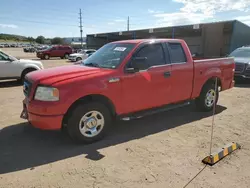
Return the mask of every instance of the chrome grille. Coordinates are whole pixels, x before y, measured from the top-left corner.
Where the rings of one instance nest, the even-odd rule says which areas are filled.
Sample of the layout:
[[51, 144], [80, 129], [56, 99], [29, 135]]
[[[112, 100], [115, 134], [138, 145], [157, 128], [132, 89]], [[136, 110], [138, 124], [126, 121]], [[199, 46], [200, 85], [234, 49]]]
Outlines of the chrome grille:
[[245, 67], [245, 64], [239, 63], [235, 63], [235, 72], [236, 72], [240, 73], [244, 71]]
[[250, 67], [248, 67], [245, 72], [245, 76], [250, 77]]

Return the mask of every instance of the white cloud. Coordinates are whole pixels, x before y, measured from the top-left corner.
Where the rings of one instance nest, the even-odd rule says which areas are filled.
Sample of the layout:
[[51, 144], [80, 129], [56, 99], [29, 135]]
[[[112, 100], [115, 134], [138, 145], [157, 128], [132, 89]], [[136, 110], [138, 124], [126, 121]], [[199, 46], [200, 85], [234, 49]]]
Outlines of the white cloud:
[[250, 16], [249, 15], [247, 16], [240, 16], [235, 18], [235, 19], [244, 23], [248, 25], [250, 25]]
[[13, 24], [0, 24], [0, 27], [5, 28], [14, 28], [12, 29], [18, 28], [18, 26]]
[[212, 18], [212, 16], [199, 13], [194, 13], [178, 12], [174, 12], [176, 13], [171, 13], [157, 14], [153, 15], [158, 18], [159, 18], [156, 23], [156, 27], [171, 26], [184, 25], [198, 23], [205, 22], [205, 20]]
[[213, 15], [218, 12], [233, 11], [249, 11], [250, 1], [250, 0], [208, 0], [210, 1], [202, 0], [173, 0], [173, 1], [184, 4], [184, 6], [180, 9], [182, 12], [193, 13], [202, 13], [206, 15]]
[[126, 20], [124, 19], [115, 19], [114, 22], [126, 22]]
[[112, 22], [109, 22], [106, 24], [110, 25], [114, 25], [116, 23]]
[[164, 13], [162, 11], [158, 11], [150, 9], [148, 9], [148, 13], [153, 14], [157, 14]]

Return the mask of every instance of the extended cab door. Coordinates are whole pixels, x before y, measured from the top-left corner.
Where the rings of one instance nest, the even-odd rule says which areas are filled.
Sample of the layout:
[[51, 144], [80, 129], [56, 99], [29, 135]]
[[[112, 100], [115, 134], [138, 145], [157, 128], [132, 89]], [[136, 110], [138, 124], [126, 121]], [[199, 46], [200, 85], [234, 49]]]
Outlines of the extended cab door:
[[165, 44], [169, 47], [168, 48], [170, 54], [171, 64], [171, 95], [170, 93], [171, 99], [172, 97], [171, 102], [179, 102], [185, 100], [190, 99], [192, 93], [193, 85], [193, 61], [189, 60], [188, 61], [187, 54], [190, 53], [189, 50], [184, 50], [187, 49], [187, 45], [185, 49], [183, 45], [184, 44], [177, 42], [169, 42]]
[[[147, 59], [143, 63], [138, 72], [134, 73], [125, 73], [122, 79], [122, 97], [124, 109], [124, 113], [128, 113], [147, 109], [155, 107], [161, 106], [168, 103], [170, 98], [171, 78], [171, 67], [170, 62], [168, 58], [164, 52], [165, 47], [160, 43], [154, 43], [150, 44], [144, 44], [139, 47], [133, 55], [132, 59], [140, 57]], [[127, 64], [126, 68], [133, 68], [133, 63], [131, 66], [131, 61]]]

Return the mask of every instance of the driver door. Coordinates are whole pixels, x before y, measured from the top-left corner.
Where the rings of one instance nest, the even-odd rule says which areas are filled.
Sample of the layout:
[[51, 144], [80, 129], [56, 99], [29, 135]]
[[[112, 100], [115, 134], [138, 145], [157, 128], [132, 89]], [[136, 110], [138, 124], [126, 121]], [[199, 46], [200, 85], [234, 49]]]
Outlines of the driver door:
[[[171, 86], [171, 76], [170, 78], [171, 67], [169, 57], [165, 55], [163, 47], [161, 43], [155, 43], [153, 44], [148, 44], [140, 48], [138, 52], [135, 52], [134, 57], [145, 57], [146, 59], [145, 64], [140, 68], [138, 72], [132, 73], [125, 73], [122, 79], [123, 99], [124, 113], [129, 113], [161, 106], [170, 102], [170, 98], [169, 98]], [[130, 61], [127, 68], [130, 68]]]
[[5, 54], [1, 52], [0, 53], [0, 78], [5, 78], [14, 77], [12, 70], [12, 63], [8, 56]]

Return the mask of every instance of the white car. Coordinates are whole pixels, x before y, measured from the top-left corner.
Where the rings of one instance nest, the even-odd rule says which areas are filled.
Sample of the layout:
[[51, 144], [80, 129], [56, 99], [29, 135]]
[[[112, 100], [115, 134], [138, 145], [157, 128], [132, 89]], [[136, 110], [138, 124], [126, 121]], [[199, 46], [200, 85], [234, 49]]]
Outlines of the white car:
[[25, 75], [30, 72], [43, 69], [43, 65], [40, 61], [28, 60], [22, 59], [18, 59], [12, 56], [8, 55], [2, 51], [0, 49], [0, 80], [13, 79], [17, 79], [23, 82], [24, 80]]
[[88, 58], [89, 54], [91, 54], [95, 52], [97, 50], [91, 49], [84, 49], [86, 50], [82, 50], [77, 53], [70, 54], [68, 58], [70, 61], [78, 61], [83, 60], [87, 58]]

